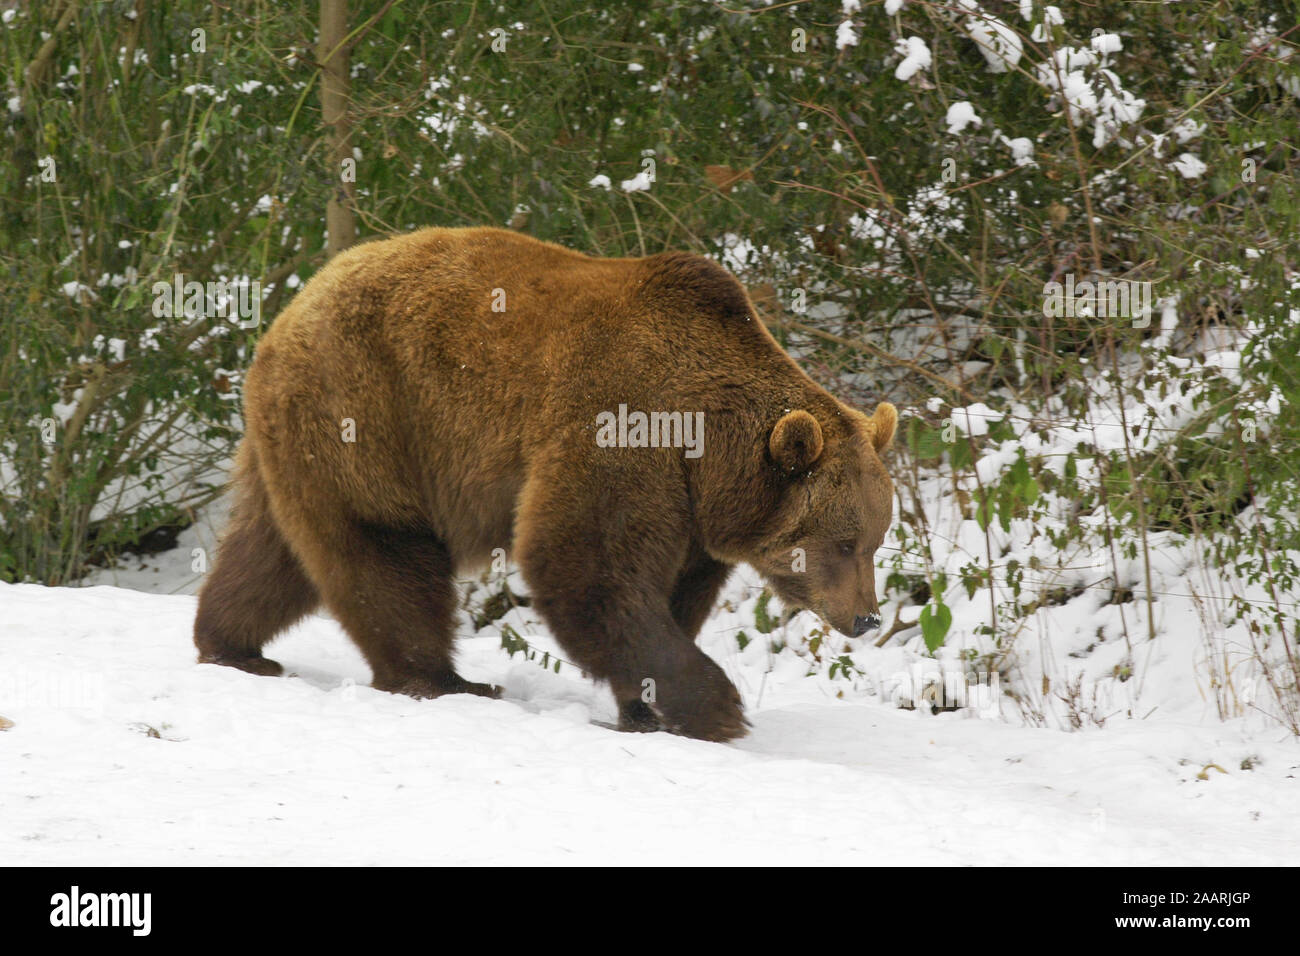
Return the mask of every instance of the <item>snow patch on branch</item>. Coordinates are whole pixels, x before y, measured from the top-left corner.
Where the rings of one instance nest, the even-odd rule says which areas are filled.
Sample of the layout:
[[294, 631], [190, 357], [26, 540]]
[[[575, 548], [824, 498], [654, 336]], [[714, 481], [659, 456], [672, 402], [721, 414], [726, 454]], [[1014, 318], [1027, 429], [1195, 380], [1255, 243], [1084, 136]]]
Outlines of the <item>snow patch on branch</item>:
[[903, 60], [896, 66], [894, 75], [898, 80], [906, 82], [919, 72], [928, 69], [932, 62], [931, 52], [923, 39], [913, 36], [900, 38], [895, 45], [895, 52], [902, 56]]

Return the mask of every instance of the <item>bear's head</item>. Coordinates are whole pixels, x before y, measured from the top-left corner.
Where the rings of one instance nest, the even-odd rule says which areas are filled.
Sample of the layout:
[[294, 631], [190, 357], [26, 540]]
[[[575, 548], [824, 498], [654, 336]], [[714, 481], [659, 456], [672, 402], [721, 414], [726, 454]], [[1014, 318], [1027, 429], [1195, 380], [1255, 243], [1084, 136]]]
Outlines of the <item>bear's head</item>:
[[875, 587], [875, 556], [891, 524], [893, 511], [893, 484], [879, 457], [892, 441], [898, 420], [895, 406], [881, 402], [870, 417], [842, 406], [826, 428], [808, 410], [788, 410], [771, 429], [767, 444], [773, 466], [780, 474], [781, 488], [775, 513], [767, 524], [759, 552], [750, 559], [783, 603], [812, 610], [842, 634], [858, 636], [881, 623]]

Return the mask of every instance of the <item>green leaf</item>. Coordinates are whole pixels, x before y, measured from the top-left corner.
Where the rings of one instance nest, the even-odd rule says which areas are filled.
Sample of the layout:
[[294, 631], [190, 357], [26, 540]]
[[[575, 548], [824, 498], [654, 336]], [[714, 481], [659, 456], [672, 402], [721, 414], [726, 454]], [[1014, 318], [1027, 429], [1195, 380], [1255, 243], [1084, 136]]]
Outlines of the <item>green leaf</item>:
[[950, 460], [953, 468], [958, 471], [963, 471], [971, 465], [973, 454], [969, 440], [962, 439], [950, 446]]
[[950, 609], [939, 600], [933, 604], [928, 605], [921, 611], [920, 622], [923, 638], [927, 648], [932, 654], [942, 645], [951, 626], [952, 617]]
[[991, 441], [999, 443], [1011, 440], [1015, 438], [1015, 431], [1010, 422], [1004, 419], [989, 423], [988, 437]]
[[1022, 499], [1027, 506], [1031, 506], [1037, 501], [1040, 491], [1038, 482], [1031, 477], [1020, 491], [1020, 495]]
[[768, 634], [775, 628], [776, 623], [767, 612], [767, 606], [772, 596], [770, 591], [765, 588], [756, 602], [754, 612], [756, 629], [762, 634]]
[[1008, 475], [1013, 486], [1018, 488], [1023, 486], [1031, 478], [1028, 463], [1022, 451], [1014, 463], [1009, 470]]
[[920, 418], [913, 418], [908, 421], [907, 432], [907, 444], [915, 457], [923, 461], [937, 460], [941, 457], [947, 446], [943, 443], [939, 431], [927, 425]]

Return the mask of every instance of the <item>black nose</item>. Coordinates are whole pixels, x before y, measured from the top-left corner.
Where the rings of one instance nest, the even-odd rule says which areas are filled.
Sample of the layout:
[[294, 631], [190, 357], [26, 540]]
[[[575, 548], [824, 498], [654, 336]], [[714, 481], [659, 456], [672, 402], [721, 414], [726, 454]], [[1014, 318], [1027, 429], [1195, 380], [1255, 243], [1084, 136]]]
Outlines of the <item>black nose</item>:
[[853, 624], [853, 636], [856, 637], [860, 636], [866, 632], [880, 627], [881, 623], [881, 619], [879, 615], [874, 612], [864, 617], [862, 616], [855, 616]]

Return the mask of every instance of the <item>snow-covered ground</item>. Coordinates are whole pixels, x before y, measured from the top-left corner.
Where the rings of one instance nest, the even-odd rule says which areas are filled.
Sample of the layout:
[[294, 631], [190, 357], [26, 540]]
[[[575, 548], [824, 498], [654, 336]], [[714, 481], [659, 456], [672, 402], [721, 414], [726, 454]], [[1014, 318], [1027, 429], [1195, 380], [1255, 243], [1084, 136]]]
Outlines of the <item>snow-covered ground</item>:
[[[1300, 857], [1300, 828], [1294, 812], [1300, 780], [1300, 749], [1278, 726], [1172, 711], [1073, 732], [1028, 727], [1004, 707], [1001, 719], [970, 710], [931, 715], [814, 675], [789, 651], [776, 653], [753, 631], [752, 578], [742, 572], [700, 639], [741, 688], [754, 726], [749, 737], [726, 746], [663, 734], [625, 735], [599, 725], [615, 719], [612, 697], [566, 665], [558, 674], [502, 650], [497, 626], [461, 628], [461, 671], [505, 686], [500, 702], [461, 695], [421, 702], [372, 690], [364, 661], [332, 619], [313, 616], [269, 649], [292, 676], [275, 680], [195, 662], [190, 636], [195, 597], [104, 586], [74, 589], [0, 584], [0, 715], [14, 724], [0, 735], [0, 860], [12, 864], [427, 864], [431, 863], [1290, 864]], [[189, 549], [210, 539], [210, 527], [187, 530], [179, 548], [147, 563], [162, 570], [104, 572], [98, 577], [163, 592], [195, 590]], [[556, 648], [522, 607], [503, 619], [541, 649]], [[742, 651], [734, 635], [746, 622], [756, 638]]]
[[[826, 632], [808, 612], [788, 618], [761, 598], [761, 581], [739, 568], [699, 640], [741, 689], [754, 729], [730, 745], [612, 731], [613, 698], [578, 672], [527, 606], [476, 630], [469, 609], [460, 613], [460, 670], [470, 679], [503, 685], [503, 701], [457, 696], [421, 702], [374, 691], [362, 656], [328, 616], [311, 617], [268, 649], [290, 676], [265, 679], [195, 662], [191, 638], [195, 599], [227, 512], [223, 501], [204, 510], [171, 551], [96, 572], [81, 589], [0, 584], [0, 859], [13, 864], [819, 863], [927, 864], [1293, 864], [1300, 856], [1300, 743], [1278, 723], [1245, 621], [1229, 607], [1235, 592], [1268, 606], [1267, 596], [1208, 567], [1193, 543], [1164, 532], [1150, 534], [1150, 585], [1141, 559], [1105, 550], [1093, 534], [1058, 550], [1044, 530], [1100, 520], [1057, 495], [1042, 494], [1032, 513], [982, 530], [958, 501], [951, 476], [936, 472], [916, 485], [926, 540], [905, 534], [878, 555], [879, 571], [932, 582], [945, 574], [953, 626], [933, 655], [916, 627], [902, 627], [884, 647]], [[1021, 449], [1043, 462], [1059, 462], [1086, 437], [1100, 448], [1111, 434], [1104, 411], [1082, 439], [1068, 427], [1030, 428], [1028, 412], [1012, 415], [1014, 438], [987, 442], [976, 465], [988, 482], [1013, 469]], [[954, 710], [900, 709], [933, 674], [950, 679], [997, 660], [1002, 683]], [[915, 622], [919, 612], [895, 587], [883, 619]], [[965, 570], [994, 562], [999, 573], [969, 594], [961, 583]], [[536, 658], [502, 649], [502, 634], [525, 637]], [[498, 588], [466, 581], [468, 608]], [[980, 425], [974, 407], [950, 413], [965, 431]], [[1016, 594], [1037, 608], [1006, 620]], [[1185, 410], [1152, 404], [1171, 428]], [[996, 640], [988, 627], [994, 601], [1004, 611]], [[1024, 570], [1012, 592], [1012, 564]]]

